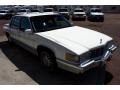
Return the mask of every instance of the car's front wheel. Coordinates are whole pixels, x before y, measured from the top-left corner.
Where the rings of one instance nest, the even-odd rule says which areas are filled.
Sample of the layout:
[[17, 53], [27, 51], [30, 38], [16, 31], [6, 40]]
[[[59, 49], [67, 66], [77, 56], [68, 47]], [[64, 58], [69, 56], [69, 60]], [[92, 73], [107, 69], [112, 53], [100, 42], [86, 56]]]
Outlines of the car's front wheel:
[[54, 54], [51, 52], [47, 50], [43, 50], [39, 52], [39, 56], [42, 66], [44, 66], [44, 67], [48, 69], [46, 70], [52, 71], [52, 72], [56, 70], [57, 66]]
[[12, 43], [12, 39], [8, 33], [6, 33], [6, 36], [8, 40], [8, 43], [12, 44], [10, 43]]

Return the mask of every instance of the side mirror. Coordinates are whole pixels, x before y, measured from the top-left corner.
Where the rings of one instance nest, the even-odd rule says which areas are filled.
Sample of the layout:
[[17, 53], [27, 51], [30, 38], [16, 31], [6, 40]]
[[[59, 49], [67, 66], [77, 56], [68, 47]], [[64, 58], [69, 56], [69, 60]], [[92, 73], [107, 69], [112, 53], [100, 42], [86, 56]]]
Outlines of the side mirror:
[[31, 34], [32, 34], [32, 30], [30, 29], [25, 29], [24, 33], [25, 32]]

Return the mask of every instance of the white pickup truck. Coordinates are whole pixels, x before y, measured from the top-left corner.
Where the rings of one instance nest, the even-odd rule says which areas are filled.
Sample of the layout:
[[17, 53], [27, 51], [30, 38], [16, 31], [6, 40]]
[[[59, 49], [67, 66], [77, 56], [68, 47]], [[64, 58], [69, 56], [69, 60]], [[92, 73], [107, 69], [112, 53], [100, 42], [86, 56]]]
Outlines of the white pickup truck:
[[13, 16], [9, 24], [5, 24], [4, 27], [5, 32], [9, 42], [13, 42], [21, 46], [32, 53], [38, 55], [40, 59], [42, 65], [46, 66], [49, 70], [53, 71], [54, 70], [58, 67], [65, 70], [72, 72], [77, 74], [82, 73], [94, 67], [104, 66], [108, 60], [109, 60], [116, 48], [112, 38], [106, 35], [96, 31], [81, 27], [77, 26], [74, 26], [61, 15], [57, 14], [59, 13], [45, 12], [47, 13], [32, 13], [19, 15]]

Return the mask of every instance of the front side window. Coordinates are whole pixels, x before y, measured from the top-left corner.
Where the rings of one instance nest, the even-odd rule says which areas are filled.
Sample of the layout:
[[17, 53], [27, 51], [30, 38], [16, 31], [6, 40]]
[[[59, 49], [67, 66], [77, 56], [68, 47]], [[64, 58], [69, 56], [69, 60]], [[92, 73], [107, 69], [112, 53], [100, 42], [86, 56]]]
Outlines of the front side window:
[[52, 9], [45, 9], [44, 12], [52, 12], [54, 10]]
[[59, 9], [59, 12], [68, 12], [68, 10], [66, 9]]
[[99, 9], [92, 9], [91, 12], [101, 12], [101, 10]]
[[33, 31], [40, 32], [41, 32], [53, 30], [63, 28], [72, 26], [63, 16], [59, 15], [46, 15], [44, 16], [39, 16], [31, 17], [30, 20], [35, 30]]
[[21, 10], [18, 12], [26, 12], [26, 10]]
[[26, 17], [22, 17], [21, 20], [20, 26], [20, 30], [25, 31], [23, 30], [30, 29], [30, 23], [28, 18]]

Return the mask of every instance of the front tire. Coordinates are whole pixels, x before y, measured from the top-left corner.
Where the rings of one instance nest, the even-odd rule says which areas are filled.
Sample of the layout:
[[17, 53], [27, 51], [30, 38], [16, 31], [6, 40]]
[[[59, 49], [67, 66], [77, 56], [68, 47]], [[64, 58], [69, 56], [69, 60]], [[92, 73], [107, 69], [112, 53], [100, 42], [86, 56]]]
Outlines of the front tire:
[[47, 70], [51, 72], [55, 71], [57, 67], [56, 60], [55, 56], [54, 55], [51, 51], [47, 50], [41, 50], [43, 51], [39, 52], [39, 57], [41, 61], [42, 66], [47, 69]]
[[12, 41], [12, 39], [8, 33], [6, 33], [6, 36], [8, 40], [8, 43], [10, 44], [14, 43]]

